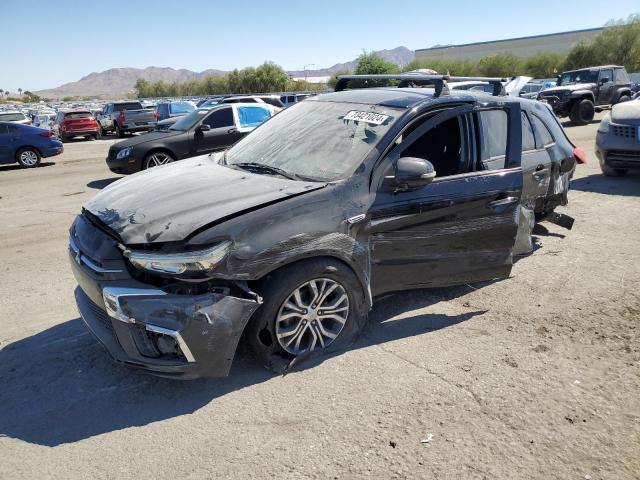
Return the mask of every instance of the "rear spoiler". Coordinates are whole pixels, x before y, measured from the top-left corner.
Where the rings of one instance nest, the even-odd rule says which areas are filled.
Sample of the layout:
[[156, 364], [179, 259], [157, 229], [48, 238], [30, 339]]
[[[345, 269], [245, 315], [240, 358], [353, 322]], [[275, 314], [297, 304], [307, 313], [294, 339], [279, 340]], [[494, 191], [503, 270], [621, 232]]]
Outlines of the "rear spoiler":
[[335, 88], [336, 92], [347, 90], [350, 82], [358, 81], [358, 86], [353, 88], [367, 88], [379, 86], [381, 80], [394, 80], [398, 81], [398, 88], [417, 87], [432, 86], [435, 91], [435, 97], [449, 94], [449, 90], [447, 82], [478, 81], [487, 82], [493, 86], [493, 90], [492, 94], [495, 96], [505, 96], [505, 92], [503, 84], [508, 79], [493, 77], [464, 77], [444, 75], [421, 74], [413, 73], [406, 73], [402, 74], [384, 74], [362, 75], [347, 75], [339, 76]]

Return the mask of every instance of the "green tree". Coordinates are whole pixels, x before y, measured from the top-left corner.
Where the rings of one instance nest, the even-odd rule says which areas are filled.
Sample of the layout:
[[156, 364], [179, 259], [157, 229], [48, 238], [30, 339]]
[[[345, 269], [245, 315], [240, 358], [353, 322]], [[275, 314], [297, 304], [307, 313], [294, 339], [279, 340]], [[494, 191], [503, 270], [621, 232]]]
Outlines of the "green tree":
[[549, 78], [557, 76], [562, 70], [566, 57], [562, 54], [546, 52], [539, 52], [534, 55], [525, 59], [523, 67], [526, 74], [535, 78]]
[[481, 75], [491, 77], [507, 77], [517, 75], [521, 72], [522, 66], [522, 62], [519, 58], [512, 54], [507, 52], [503, 52], [481, 58], [478, 64], [478, 70]]
[[367, 53], [365, 50], [357, 59], [357, 65], [354, 73], [359, 75], [364, 74], [390, 74], [399, 73], [399, 69], [398, 66], [391, 62], [385, 60], [377, 54], [373, 52]]
[[627, 20], [610, 21], [604, 30], [590, 41], [584, 41], [577, 44], [570, 50], [565, 63], [565, 69], [576, 69], [607, 64], [615, 64], [625, 66], [629, 72], [640, 70], [640, 14], [631, 15]]
[[22, 96], [22, 91], [24, 91], [20, 88], [18, 88], [19, 97], [20, 96]]

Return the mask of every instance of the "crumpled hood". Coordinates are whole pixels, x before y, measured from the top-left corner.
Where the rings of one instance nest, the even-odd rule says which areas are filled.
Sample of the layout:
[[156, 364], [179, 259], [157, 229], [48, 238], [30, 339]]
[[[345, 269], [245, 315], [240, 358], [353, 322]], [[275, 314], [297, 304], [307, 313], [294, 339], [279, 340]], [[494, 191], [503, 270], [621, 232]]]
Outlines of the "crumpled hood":
[[612, 107], [611, 114], [611, 120], [615, 123], [625, 123], [635, 125], [640, 125], [640, 99], [617, 104]]
[[559, 93], [563, 91], [569, 91], [588, 90], [592, 90], [596, 85], [592, 83], [577, 83], [573, 84], [562, 85], [545, 89], [540, 93], [545, 93], [554, 92]]
[[218, 165], [212, 155], [198, 157], [143, 171], [114, 182], [85, 204], [84, 208], [100, 219], [103, 223], [117, 233], [125, 244], [138, 244], [184, 240], [189, 234], [200, 227], [243, 211], [324, 187], [326, 183], [294, 181], [273, 176], [255, 174]]

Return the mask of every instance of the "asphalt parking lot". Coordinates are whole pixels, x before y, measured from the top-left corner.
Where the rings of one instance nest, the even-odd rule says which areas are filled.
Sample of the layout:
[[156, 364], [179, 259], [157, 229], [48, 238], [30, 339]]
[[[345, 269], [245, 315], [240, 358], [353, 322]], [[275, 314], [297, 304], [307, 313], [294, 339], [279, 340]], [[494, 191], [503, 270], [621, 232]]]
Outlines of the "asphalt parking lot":
[[74, 279], [68, 266], [67, 230], [84, 202], [118, 177], [107, 170], [104, 159], [112, 139], [65, 144], [65, 152], [32, 171], [0, 166], [0, 408], [0, 478], [494, 478], [633, 479], [640, 473], [640, 226], [640, 175], [612, 179], [601, 175], [593, 150], [597, 122], [587, 126], [566, 128], [569, 136], [588, 153], [589, 165], [577, 167], [568, 206], [558, 210], [576, 219], [572, 232], [549, 224], [536, 233], [535, 253], [518, 260], [509, 279], [500, 282], [402, 293], [379, 299], [370, 316], [370, 324], [356, 344], [342, 353], [315, 361], [284, 377], [267, 373], [245, 349], [239, 354], [229, 378], [180, 382], [156, 378], [115, 365], [82, 325], [73, 300]]

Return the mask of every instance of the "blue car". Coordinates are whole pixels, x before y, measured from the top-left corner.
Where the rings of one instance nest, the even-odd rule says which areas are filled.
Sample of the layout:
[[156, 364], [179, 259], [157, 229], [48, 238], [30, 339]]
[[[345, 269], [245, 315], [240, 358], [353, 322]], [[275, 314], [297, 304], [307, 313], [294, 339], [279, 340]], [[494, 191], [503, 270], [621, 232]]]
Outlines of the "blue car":
[[63, 145], [51, 130], [44, 129], [25, 125], [7, 122], [0, 122], [0, 165], [7, 164], [17, 163], [26, 168], [32, 168], [38, 166], [42, 158], [51, 157], [63, 153]]

